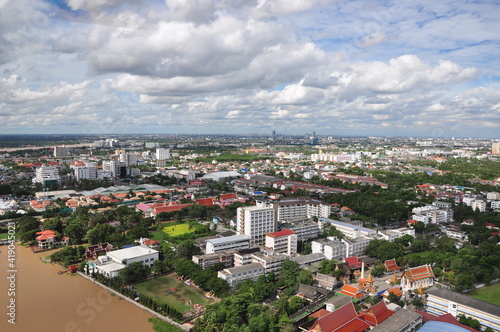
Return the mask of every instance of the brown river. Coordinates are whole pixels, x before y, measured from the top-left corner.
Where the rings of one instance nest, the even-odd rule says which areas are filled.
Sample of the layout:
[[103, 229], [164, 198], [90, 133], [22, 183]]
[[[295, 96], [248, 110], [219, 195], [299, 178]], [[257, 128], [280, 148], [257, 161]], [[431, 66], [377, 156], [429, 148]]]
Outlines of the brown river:
[[[125, 301], [113, 296], [109, 292], [81, 277], [67, 274], [56, 274], [63, 269], [53, 264], [43, 262], [40, 258], [50, 255], [51, 251], [34, 254], [29, 248], [17, 246], [15, 252], [15, 261], [8, 261], [8, 245], [0, 246], [0, 331], [5, 332], [15, 331], [22, 332], [103, 332], [128, 331], [153, 332], [152, 324], [147, 321], [152, 315]], [[9, 266], [13, 262], [13, 267]]]

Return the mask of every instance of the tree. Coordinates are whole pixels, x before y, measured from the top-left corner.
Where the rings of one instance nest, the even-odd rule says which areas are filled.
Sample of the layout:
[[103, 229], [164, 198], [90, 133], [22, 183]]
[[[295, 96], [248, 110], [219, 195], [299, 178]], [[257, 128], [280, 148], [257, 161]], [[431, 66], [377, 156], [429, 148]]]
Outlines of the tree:
[[95, 227], [89, 230], [86, 235], [86, 238], [90, 244], [97, 244], [107, 242], [111, 235], [115, 233], [116, 229], [112, 226], [107, 224], [100, 224]]
[[142, 226], [136, 226], [128, 231], [126, 234], [126, 238], [131, 242], [133, 242], [135, 240], [142, 238], [147, 238], [150, 236], [150, 232], [149, 231], [146, 227]]
[[124, 283], [130, 283], [144, 279], [150, 274], [151, 268], [138, 262], [134, 262], [119, 271], [119, 276], [120, 280]]
[[298, 282], [302, 284], [311, 285], [313, 284], [313, 273], [308, 270], [301, 270], [299, 273], [298, 278]]
[[292, 287], [296, 285], [300, 269], [299, 270], [299, 265], [297, 262], [287, 259], [282, 264], [282, 269], [280, 275], [280, 280], [285, 286]]
[[417, 297], [418, 298], [413, 299], [412, 304], [416, 309], [421, 310], [424, 306], [425, 305], [422, 299]]
[[77, 218], [75, 219], [70, 220], [68, 224], [64, 230], [64, 234], [70, 238], [70, 243], [73, 244], [81, 244], [86, 234], [87, 230], [86, 231], [87, 225], [87, 221], [83, 219]]
[[376, 264], [371, 270], [371, 272], [372, 276], [377, 277], [381, 276], [385, 273], [387, 269], [386, 269], [385, 265], [381, 264]]

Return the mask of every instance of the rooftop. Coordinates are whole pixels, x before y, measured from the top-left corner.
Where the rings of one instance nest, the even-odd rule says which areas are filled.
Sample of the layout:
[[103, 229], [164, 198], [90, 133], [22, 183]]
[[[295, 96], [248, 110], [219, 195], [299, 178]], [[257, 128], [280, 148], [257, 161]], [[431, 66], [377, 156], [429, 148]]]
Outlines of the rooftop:
[[471, 307], [476, 309], [493, 315], [500, 316], [500, 306], [477, 299], [455, 292], [445, 289], [433, 287], [426, 291], [427, 294], [442, 298], [456, 303]]
[[148, 248], [150, 247], [140, 245], [114, 251], [108, 252], [108, 254], [107, 255], [120, 261], [131, 259], [149, 254], [156, 253], [158, 253], [158, 251], [154, 249]]
[[205, 242], [210, 243], [213, 245], [217, 245], [227, 243], [244, 241], [248, 241], [250, 240], [250, 236], [248, 235], [232, 235], [234, 236], [230, 236], [221, 238], [209, 239]]

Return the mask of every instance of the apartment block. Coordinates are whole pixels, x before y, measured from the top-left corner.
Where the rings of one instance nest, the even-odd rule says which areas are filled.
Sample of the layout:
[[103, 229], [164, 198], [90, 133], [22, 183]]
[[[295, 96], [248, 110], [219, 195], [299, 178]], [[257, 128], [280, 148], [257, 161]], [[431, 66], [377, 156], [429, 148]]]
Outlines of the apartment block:
[[345, 242], [339, 241], [333, 237], [328, 237], [330, 238], [312, 241], [311, 245], [312, 253], [322, 254], [328, 259], [342, 260], [347, 257], [347, 246]]
[[262, 275], [265, 275], [265, 269], [261, 264], [257, 263], [253, 263], [245, 265], [229, 268], [222, 270], [218, 272], [218, 277], [222, 279], [227, 281], [230, 287], [233, 288], [237, 286], [241, 282], [248, 279], [255, 281]]
[[250, 246], [261, 245], [265, 245], [265, 233], [271, 233], [276, 231], [276, 224], [274, 214], [274, 210], [272, 207], [265, 205], [257, 205], [259, 206], [243, 207], [237, 208], [237, 233], [240, 235], [246, 235], [250, 236]]
[[208, 254], [235, 249], [235, 250], [246, 249], [250, 248], [250, 235], [234, 235], [234, 236], [212, 239], [207, 240], [206, 245], [206, 249], [205, 253]]
[[266, 247], [272, 249], [276, 253], [281, 253], [289, 255], [287, 256], [292, 256], [297, 254], [297, 236], [295, 232], [291, 230], [286, 229], [286, 230], [270, 233], [265, 234], [266, 237], [265, 244]]
[[367, 237], [375, 236], [377, 233], [375, 230], [342, 222], [330, 219], [324, 218], [318, 218], [321, 230], [324, 224], [329, 223], [336, 227], [336, 229], [343, 233], [346, 237], [350, 238]]

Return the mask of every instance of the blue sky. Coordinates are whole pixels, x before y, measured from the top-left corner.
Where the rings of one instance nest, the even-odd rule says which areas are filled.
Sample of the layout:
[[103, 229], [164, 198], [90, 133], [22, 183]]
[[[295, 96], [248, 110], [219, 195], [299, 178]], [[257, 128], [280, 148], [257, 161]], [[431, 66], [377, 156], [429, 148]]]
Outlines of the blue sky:
[[397, 135], [443, 137], [483, 137], [500, 138], [500, 108], [499, 67], [500, 10], [495, 1], [445, 1], [215, 0], [172, 0], [160, 1], [118, 0], [0, 0], [0, 120], [4, 134], [50, 133], [106, 134], [111, 133], [226, 133], [270, 134], [273, 130], [285, 134], [301, 134], [314, 131], [323, 135]]

